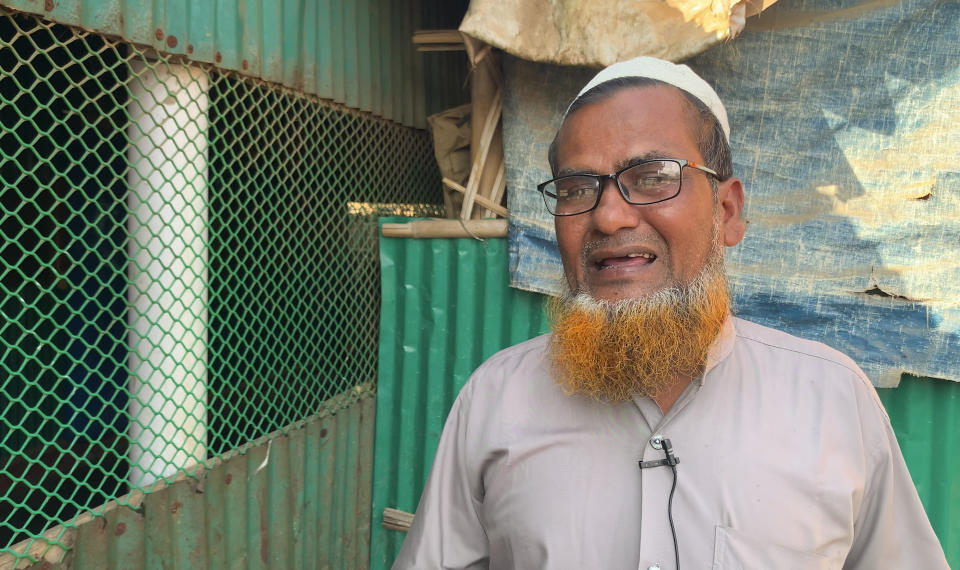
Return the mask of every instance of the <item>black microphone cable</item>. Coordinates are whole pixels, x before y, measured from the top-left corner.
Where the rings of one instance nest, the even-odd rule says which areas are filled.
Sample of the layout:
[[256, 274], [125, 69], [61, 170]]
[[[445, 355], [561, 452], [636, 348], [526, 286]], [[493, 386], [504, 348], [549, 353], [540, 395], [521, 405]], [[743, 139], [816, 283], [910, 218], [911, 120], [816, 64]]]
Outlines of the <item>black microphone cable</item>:
[[680, 570], [679, 561], [679, 552], [677, 536], [672, 515], [672, 504], [677, 482], [677, 470], [676, 466], [680, 461], [674, 454], [670, 440], [665, 438], [660, 440], [662, 448], [665, 454], [665, 459], [650, 461], [638, 461], [640, 469], [662, 466], [670, 466], [673, 476], [673, 480], [668, 500], [668, 507], [667, 512], [674, 546], [676, 570]]
[[668, 500], [668, 518], [672, 535], [675, 555], [676, 570], [680, 570], [679, 563], [679, 552], [677, 536], [672, 515], [672, 504], [677, 482], [677, 471], [676, 464], [680, 461], [674, 455], [671, 443], [669, 439], [664, 439], [662, 445], [667, 459], [667, 463], [671, 469], [673, 476], [673, 481]]

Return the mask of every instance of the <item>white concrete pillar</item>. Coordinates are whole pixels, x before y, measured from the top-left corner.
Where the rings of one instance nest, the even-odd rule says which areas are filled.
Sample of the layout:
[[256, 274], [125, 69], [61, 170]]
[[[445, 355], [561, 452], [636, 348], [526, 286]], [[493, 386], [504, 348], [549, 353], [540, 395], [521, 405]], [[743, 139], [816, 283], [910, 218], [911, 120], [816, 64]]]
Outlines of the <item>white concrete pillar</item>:
[[208, 195], [207, 180], [209, 81], [207, 72], [193, 66], [158, 64], [154, 67], [134, 66], [130, 82], [128, 170], [128, 254], [129, 258], [128, 319], [130, 415], [129, 435], [130, 487], [146, 488], [159, 478], [173, 476], [179, 470], [189, 470], [206, 458], [206, 417], [208, 294]]

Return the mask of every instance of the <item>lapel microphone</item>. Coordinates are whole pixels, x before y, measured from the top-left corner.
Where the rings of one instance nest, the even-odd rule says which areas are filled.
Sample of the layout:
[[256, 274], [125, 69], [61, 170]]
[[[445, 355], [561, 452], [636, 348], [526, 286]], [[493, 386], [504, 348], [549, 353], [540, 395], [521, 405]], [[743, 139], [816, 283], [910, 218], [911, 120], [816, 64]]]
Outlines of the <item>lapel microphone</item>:
[[661, 447], [665, 455], [664, 459], [645, 461], [639, 461], [639, 469], [644, 469], [662, 466], [669, 466], [673, 474], [673, 481], [668, 500], [668, 518], [672, 535], [675, 553], [676, 570], [679, 570], [679, 551], [677, 537], [672, 516], [672, 503], [677, 481], [677, 470], [676, 466], [679, 462], [679, 458], [674, 453], [671, 441], [665, 438], [661, 440]]

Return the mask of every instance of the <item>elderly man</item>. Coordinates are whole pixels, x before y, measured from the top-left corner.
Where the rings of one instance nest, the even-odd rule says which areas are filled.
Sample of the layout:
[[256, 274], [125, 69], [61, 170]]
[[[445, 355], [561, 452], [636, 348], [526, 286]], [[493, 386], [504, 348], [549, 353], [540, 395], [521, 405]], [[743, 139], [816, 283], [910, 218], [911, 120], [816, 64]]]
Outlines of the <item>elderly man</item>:
[[568, 109], [549, 155], [554, 178], [538, 187], [552, 213], [569, 293], [550, 305], [552, 333], [501, 351], [478, 368], [461, 392], [449, 414], [431, 475], [395, 568], [722, 569], [947, 568], [946, 561], [917, 496], [886, 415], [869, 380], [849, 358], [825, 346], [732, 317], [723, 267], [724, 247], [736, 245], [744, 236], [742, 183], [732, 173], [727, 115], [715, 91], [687, 67], [649, 58], [639, 58], [603, 69], [581, 92]]

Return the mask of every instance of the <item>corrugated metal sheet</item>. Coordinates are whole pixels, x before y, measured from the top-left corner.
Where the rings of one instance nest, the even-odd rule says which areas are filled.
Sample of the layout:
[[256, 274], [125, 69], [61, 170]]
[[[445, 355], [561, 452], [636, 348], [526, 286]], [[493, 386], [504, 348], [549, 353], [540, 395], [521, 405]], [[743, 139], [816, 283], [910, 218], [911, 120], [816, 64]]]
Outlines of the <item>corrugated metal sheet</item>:
[[[428, 98], [431, 112], [466, 102], [466, 96], [451, 90], [449, 85], [462, 85], [466, 75], [466, 56], [461, 53], [459, 59], [419, 54], [411, 43], [412, 33], [423, 26], [423, 13], [431, 14], [431, 22], [457, 25], [466, 8], [463, 1], [413, 0], [398, 3], [390, 0], [301, 0], [278, 2], [267, 0], [219, 0], [215, 2], [195, 2], [187, 0], [3, 0], [2, 4], [17, 10], [38, 14], [55, 21], [121, 37], [138, 44], [295, 88], [410, 126], [425, 128]], [[430, 93], [425, 92], [425, 59], [430, 69]], [[438, 87], [435, 75], [445, 74]]]
[[[382, 286], [383, 304], [382, 310], [371, 545], [371, 569], [389, 568], [402, 543], [405, 533], [381, 528], [382, 512], [386, 506], [414, 512], [431, 465], [445, 418], [455, 396], [474, 368], [496, 350], [539, 334], [548, 328], [542, 312], [543, 297], [508, 287], [506, 242], [502, 239], [474, 240], [441, 240], [393, 239], [381, 237]], [[952, 566], [960, 569], [960, 385], [952, 382], [906, 376], [898, 388], [878, 390], [890, 416], [918, 491]]]
[[[376, 451], [375, 455], [371, 541], [371, 568], [389, 568], [399, 549], [405, 534], [381, 528], [383, 508], [391, 507], [414, 512], [433, 459], [443, 423], [457, 393], [479, 362], [501, 349], [546, 331], [542, 296], [509, 288], [506, 239], [437, 239], [427, 240], [381, 237], [382, 295]], [[402, 219], [383, 220], [397, 223]]]
[[329, 568], [362, 569], [368, 567], [375, 400], [368, 395], [335, 415], [313, 418], [287, 432], [260, 440], [243, 454], [233, 456], [207, 472], [201, 479], [181, 480], [161, 490], [143, 496], [138, 510], [122, 506], [65, 532], [74, 535], [61, 539], [66, 543], [74, 542], [73, 548], [61, 562], [42, 562], [34, 567], [74, 569], [203, 568]]
[[960, 384], [950, 381], [904, 375], [898, 387], [893, 389], [879, 389], [878, 392], [887, 410], [902, 451], [931, 523], [943, 546], [952, 568], [960, 568]]

